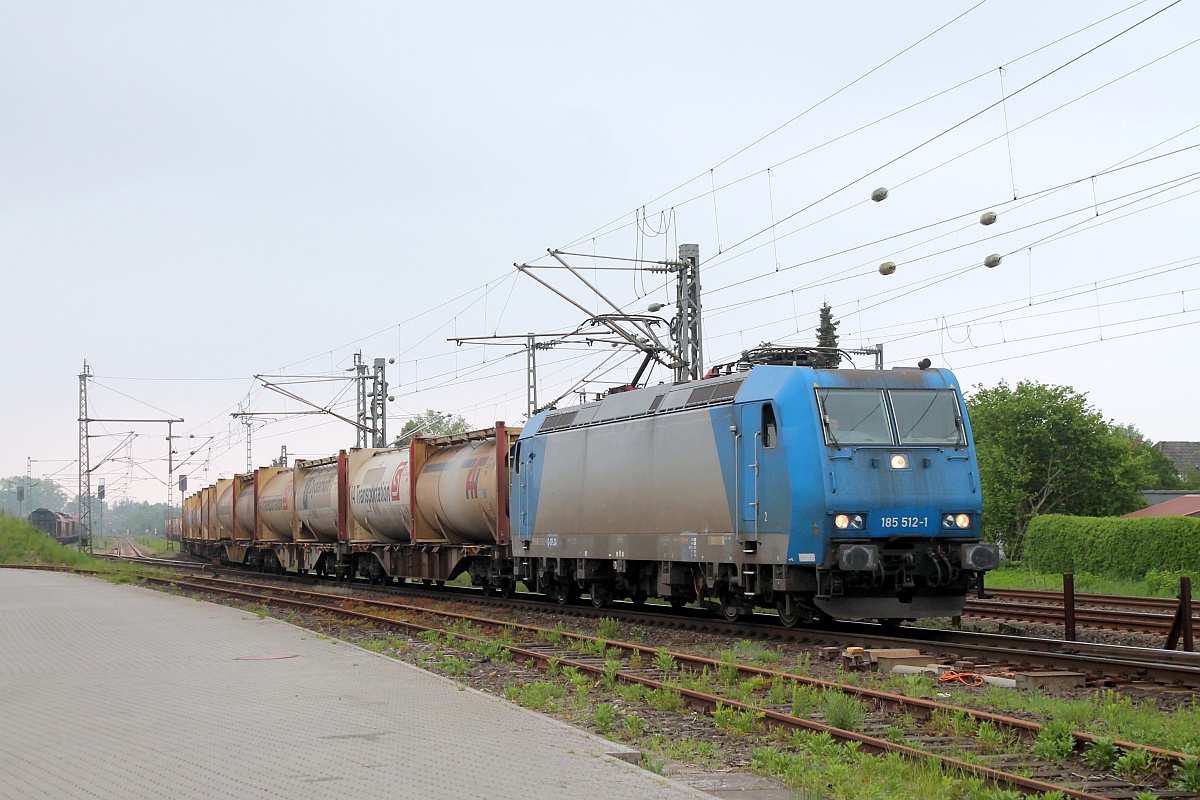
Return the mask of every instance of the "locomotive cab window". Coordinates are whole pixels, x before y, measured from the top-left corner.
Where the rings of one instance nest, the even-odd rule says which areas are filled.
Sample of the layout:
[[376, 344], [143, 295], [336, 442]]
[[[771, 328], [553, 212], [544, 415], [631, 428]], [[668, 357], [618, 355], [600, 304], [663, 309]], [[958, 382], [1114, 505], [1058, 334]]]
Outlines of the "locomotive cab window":
[[762, 435], [763, 447], [767, 449], [774, 448], [778, 439], [777, 424], [774, 409], [770, 403], [762, 405]]
[[851, 446], [894, 445], [890, 422], [882, 391], [871, 389], [821, 389], [816, 390], [826, 444], [837, 446]]
[[952, 390], [918, 389], [890, 390], [891, 401], [901, 444], [915, 446], [961, 446], [965, 444], [963, 426], [959, 412], [956, 393]]

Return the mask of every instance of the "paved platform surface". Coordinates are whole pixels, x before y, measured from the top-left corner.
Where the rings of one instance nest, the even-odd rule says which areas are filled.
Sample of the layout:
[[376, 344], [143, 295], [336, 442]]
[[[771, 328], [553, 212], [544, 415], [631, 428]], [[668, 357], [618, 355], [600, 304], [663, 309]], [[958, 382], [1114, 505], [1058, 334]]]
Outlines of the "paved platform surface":
[[290, 798], [559, 798], [677, 800], [713, 797], [612, 757], [622, 747], [403, 663], [254, 614], [155, 591], [68, 574], [0, 569], [0, 798]]

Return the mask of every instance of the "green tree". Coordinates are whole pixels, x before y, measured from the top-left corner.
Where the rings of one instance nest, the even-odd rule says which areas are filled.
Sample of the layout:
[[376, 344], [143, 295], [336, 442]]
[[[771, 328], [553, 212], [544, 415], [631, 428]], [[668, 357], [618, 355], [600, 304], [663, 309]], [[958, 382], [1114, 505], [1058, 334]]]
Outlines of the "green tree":
[[1177, 472], [1175, 464], [1168, 458], [1145, 436], [1132, 424], [1113, 425], [1113, 432], [1132, 443], [1136, 455], [1142, 462], [1147, 479], [1146, 484], [1138, 487], [1142, 489], [1158, 489], [1173, 490], [1186, 488]]
[[[834, 320], [830, 305], [825, 301], [820, 310], [819, 326], [816, 330], [818, 347], [838, 348], [837, 328], [841, 323]], [[831, 353], [828, 358], [828, 366], [833, 369], [840, 364], [841, 358], [840, 354]]]
[[978, 456], [984, 507], [984, 534], [990, 541], [1003, 541], [1012, 557], [1021, 557], [1025, 530], [1031, 518], [1039, 514], [1058, 513], [1085, 516], [1119, 515], [1145, 506], [1138, 489], [1149, 481], [1144, 462], [1133, 442], [1117, 433], [1085, 397], [1071, 388], [1021, 381], [1014, 389], [1003, 382], [989, 389], [978, 386], [967, 402]]
[[403, 426], [400, 436], [396, 439], [395, 444], [399, 446], [406, 445], [414, 435], [425, 436], [438, 436], [466, 432], [472, 429], [470, 424], [461, 416], [428, 409], [423, 413], [412, 418]]
[[27, 494], [21, 502], [19, 498], [25, 493], [26, 479], [25, 475], [15, 475], [5, 478], [0, 478], [0, 509], [12, 515], [20, 513], [27, 517], [36, 508], [46, 508], [52, 511], [74, 513], [74, 508], [69, 508], [73, 503], [73, 497], [53, 480], [42, 478], [31, 478]]
[[[105, 509], [104, 516], [104, 536], [143, 535], [163, 535], [165, 529], [166, 503], [151, 504], [145, 501], [120, 500]], [[94, 503], [93, 511], [94, 517], [98, 513]], [[94, 524], [98, 524], [98, 519], [94, 519]]]
[[1193, 468], [1184, 469], [1180, 488], [1187, 490], [1200, 490], [1200, 470]]

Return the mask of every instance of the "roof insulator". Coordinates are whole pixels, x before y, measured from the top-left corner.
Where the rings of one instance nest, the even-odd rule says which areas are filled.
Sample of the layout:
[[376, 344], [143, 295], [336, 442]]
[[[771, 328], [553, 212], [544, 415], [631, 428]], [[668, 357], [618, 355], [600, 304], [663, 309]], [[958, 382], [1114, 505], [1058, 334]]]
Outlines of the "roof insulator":
[[888, 189], [884, 187], [880, 187], [873, 191], [871, 195], [871, 199], [876, 202], [880, 202], [884, 200], [888, 197]]
[[980, 219], [980, 223], [985, 226], [992, 225], [997, 221], [998, 217], [997, 213], [993, 211], [988, 211], [981, 215]]
[[896, 263], [889, 261], [880, 264], [879, 269], [880, 274], [885, 275], [892, 275], [896, 270]]
[[1002, 262], [1002, 255], [993, 253], [984, 259], [984, 265], [989, 268], [993, 268], [997, 266]]

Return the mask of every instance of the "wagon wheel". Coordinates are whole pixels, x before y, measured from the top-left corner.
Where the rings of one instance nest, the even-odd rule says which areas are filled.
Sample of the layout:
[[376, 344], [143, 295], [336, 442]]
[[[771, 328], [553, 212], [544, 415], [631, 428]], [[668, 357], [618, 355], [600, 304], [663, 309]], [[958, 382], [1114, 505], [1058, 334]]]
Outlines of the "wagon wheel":
[[673, 608], [681, 608], [687, 605], [689, 601], [686, 597], [672, 596], [669, 601]]
[[648, 595], [644, 590], [639, 590], [632, 593], [630, 600], [631, 604], [636, 607], [640, 607], [644, 605]]
[[498, 589], [499, 596], [505, 599], [510, 599], [514, 595], [516, 583], [515, 579], [511, 578], [505, 578], [501, 580]]

